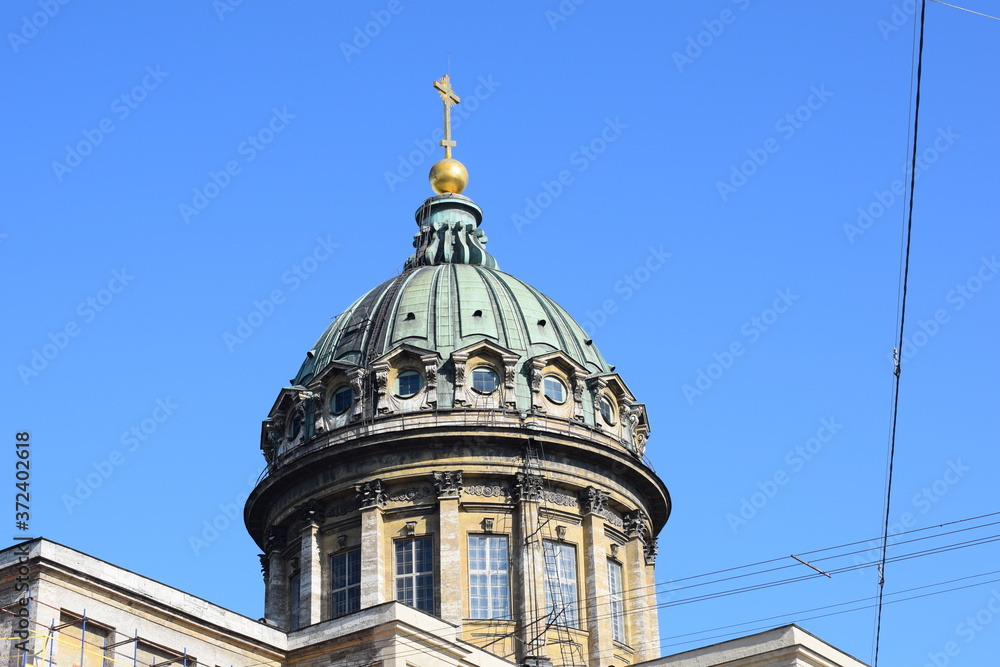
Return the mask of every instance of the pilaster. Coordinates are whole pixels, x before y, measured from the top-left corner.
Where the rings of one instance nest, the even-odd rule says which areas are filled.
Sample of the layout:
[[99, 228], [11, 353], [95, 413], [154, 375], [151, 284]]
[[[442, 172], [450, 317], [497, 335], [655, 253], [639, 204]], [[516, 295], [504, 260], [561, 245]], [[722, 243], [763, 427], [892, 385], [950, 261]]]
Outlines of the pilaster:
[[382, 509], [385, 503], [385, 494], [382, 488], [381, 480], [375, 480], [356, 485], [360, 505], [361, 523], [361, 591], [360, 608], [363, 609], [383, 603], [392, 599], [389, 593], [392, 580], [391, 559], [387, 559]]
[[581, 509], [583, 513], [582, 523], [583, 535], [583, 559], [585, 583], [587, 628], [589, 635], [589, 664], [594, 665], [610, 664], [613, 655], [613, 638], [610, 614], [608, 574], [608, 561], [604, 541], [605, 520], [602, 512], [606, 506], [608, 494], [594, 487], [587, 487], [580, 495]]
[[437, 492], [439, 507], [439, 536], [440, 608], [441, 618], [447, 622], [460, 626], [463, 618], [463, 568], [461, 554], [461, 533], [459, 525], [459, 507], [462, 482], [462, 471], [434, 471], [432, 475], [434, 485]]
[[287, 562], [281, 553], [287, 545], [287, 534], [283, 529], [273, 528], [268, 533], [262, 565], [266, 562], [265, 571], [265, 596], [264, 615], [266, 619], [275, 623], [279, 628], [288, 629], [289, 615], [288, 605], [289, 601], [288, 586], [289, 571]]
[[641, 510], [635, 510], [625, 516], [625, 527], [628, 538], [624, 549], [625, 553], [624, 566], [626, 579], [624, 588], [629, 592], [625, 597], [626, 631], [632, 647], [635, 651], [635, 662], [641, 662], [659, 657], [657, 614], [655, 603], [655, 588], [652, 587], [652, 566], [647, 564], [649, 544], [646, 537], [649, 533], [647, 515]]
[[301, 507], [300, 516], [302, 523], [300, 561], [300, 628], [321, 622], [323, 592], [320, 537], [320, 528], [325, 518], [321, 502], [313, 500]]
[[516, 473], [513, 486], [514, 498], [517, 505], [515, 530], [514, 579], [519, 584], [514, 591], [515, 618], [519, 619], [519, 661], [546, 663], [545, 646], [546, 609], [545, 602], [545, 569], [543, 545], [541, 537], [539, 510], [542, 487], [542, 476], [526, 473]]

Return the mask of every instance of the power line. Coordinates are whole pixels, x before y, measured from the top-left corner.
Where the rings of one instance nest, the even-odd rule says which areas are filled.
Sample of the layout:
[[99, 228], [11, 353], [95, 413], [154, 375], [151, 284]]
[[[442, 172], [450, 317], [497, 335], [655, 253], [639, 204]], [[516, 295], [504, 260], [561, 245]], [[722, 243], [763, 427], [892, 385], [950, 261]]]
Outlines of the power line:
[[[856, 604], [872, 600], [877, 600], [878, 595], [869, 597], [783, 615], [780, 615], [708, 630], [702, 632], [708, 632], [761, 622], [791, 616], [801, 613], [808, 613], [851, 604]], [[907, 597], [883, 602], [885, 605], [914, 600], [985, 585], [1000, 582], [1000, 577], [990, 580]], [[763, 627], [748, 630], [742, 630], [665, 645], [661, 643], [661, 648], [721, 638], [748, 632], [752, 633], [771, 628], [771, 624]], [[986, 576], [1000, 571], [993, 571], [913, 588], [889, 594], [890, 596], [943, 585], [949, 583]], [[799, 622], [870, 609], [877, 606], [877, 603], [830, 613], [794, 619], [793, 622]], [[679, 635], [665, 639], [679, 638], [688, 635]]]
[[909, 193], [905, 237], [905, 247], [903, 265], [897, 346], [894, 357], [894, 379], [893, 386], [888, 470], [886, 485], [881, 556], [879, 570], [878, 597], [875, 626], [875, 638], [873, 667], [878, 667], [885, 580], [885, 570], [889, 533], [891, 499], [899, 408], [900, 384], [902, 357], [904, 345], [905, 322], [911, 249], [916, 173], [922, 68], [926, 12], [926, 0], [921, 1], [914, 102], [913, 107], [913, 127]]
[[945, 6], [957, 9], [977, 15], [991, 19], [1000, 21], [1000, 18], [979, 12], [955, 5], [943, 2], [940, 0], [932, 0], [932, 1]]

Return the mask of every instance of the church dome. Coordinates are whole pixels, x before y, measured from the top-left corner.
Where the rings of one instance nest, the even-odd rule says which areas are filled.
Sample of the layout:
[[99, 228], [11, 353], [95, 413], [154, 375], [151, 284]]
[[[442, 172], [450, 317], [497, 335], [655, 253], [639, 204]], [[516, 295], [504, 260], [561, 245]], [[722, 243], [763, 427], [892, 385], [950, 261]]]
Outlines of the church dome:
[[645, 411], [581, 327], [558, 303], [524, 282], [498, 269], [496, 260], [484, 249], [487, 239], [480, 227], [483, 212], [470, 198], [452, 192], [430, 197], [414, 214], [419, 230], [413, 241], [414, 251], [401, 274], [368, 291], [338, 316], [309, 351], [290, 387], [283, 389], [263, 427], [262, 447], [272, 467], [296, 457], [307, 443], [340, 432], [348, 434], [367, 422], [414, 413], [434, 413], [436, 421], [467, 422], [470, 410], [505, 413], [516, 418], [545, 417], [544, 428], [566, 429], [565, 421], [597, 431], [641, 458], [649, 429]]

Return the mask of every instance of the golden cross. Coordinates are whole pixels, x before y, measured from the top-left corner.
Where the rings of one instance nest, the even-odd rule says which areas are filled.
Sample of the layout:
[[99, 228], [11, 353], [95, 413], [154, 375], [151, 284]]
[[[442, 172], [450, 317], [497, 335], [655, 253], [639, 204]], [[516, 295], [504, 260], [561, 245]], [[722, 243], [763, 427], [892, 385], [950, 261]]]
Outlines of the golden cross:
[[456, 104], [460, 103], [460, 98], [451, 87], [449, 75], [445, 74], [440, 80], [433, 82], [434, 88], [439, 92], [444, 104], [444, 139], [440, 141], [440, 145], [445, 148], [445, 159], [452, 159], [452, 149], [457, 143], [451, 139], [451, 125], [450, 108]]

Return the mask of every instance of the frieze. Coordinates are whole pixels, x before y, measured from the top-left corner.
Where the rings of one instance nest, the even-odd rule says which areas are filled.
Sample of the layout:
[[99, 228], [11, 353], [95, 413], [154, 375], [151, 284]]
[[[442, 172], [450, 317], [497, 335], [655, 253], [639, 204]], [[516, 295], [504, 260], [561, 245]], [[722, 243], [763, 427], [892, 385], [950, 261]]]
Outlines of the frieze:
[[575, 496], [557, 491], [546, 490], [541, 493], [543, 500], [551, 503], [562, 506], [579, 508], [580, 504], [579, 499]]
[[605, 507], [600, 513], [607, 522], [624, 531], [624, 522], [620, 514], [609, 508]]
[[470, 495], [484, 497], [499, 497], [506, 498], [510, 496], [510, 491], [508, 487], [504, 485], [486, 485], [481, 484], [477, 485], [463, 486], [463, 492]]
[[432, 495], [432, 490], [430, 486], [420, 486], [416, 487], [409, 487], [395, 490], [386, 497], [386, 500], [390, 502], [411, 502], [419, 498], [423, 498]]
[[330, 509], [329, 516], [341, 516], [355, 512], [360, 508], [360, 500], [357, 498], [352, 498], [337, 505]]

